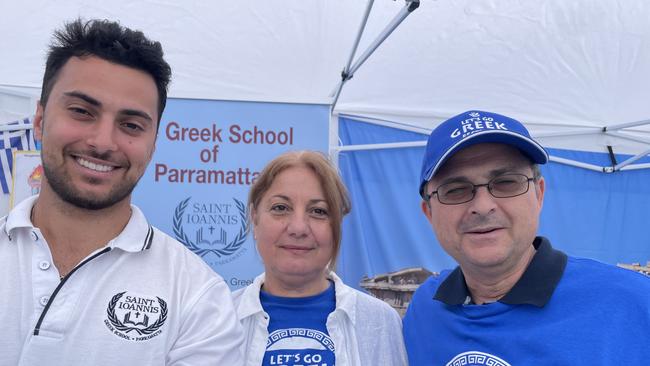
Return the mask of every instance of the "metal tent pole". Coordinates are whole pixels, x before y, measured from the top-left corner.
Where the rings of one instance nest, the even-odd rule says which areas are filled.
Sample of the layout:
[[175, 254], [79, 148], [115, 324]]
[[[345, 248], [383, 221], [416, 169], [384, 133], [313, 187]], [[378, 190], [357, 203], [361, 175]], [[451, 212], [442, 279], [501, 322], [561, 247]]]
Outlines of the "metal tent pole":
[[650, 154], [650, 149], [647, 150], [632, 157], [614, 166], [614, 170], [618, 171], [627, 166], [644, 157]]
[[374, 0], [369, 0], [367, 4], [366, 9], [356, 36], [355, 41], [349, 55], [348, 60], [344, 68], [341, 73], [341, 81], [337, 85], [330, 95], [334, 97], [332, 105], [330, 107], [330, 114], [333, 114], [334, 107], [336, 104], [340, 94], [342, 90], [343, 84], [353, 76], [349, 71], [355, 55], [369, 17], [372, 7], [374, 3]]
[[604, 131], [618, 130], [626, 128], [639, 126], [642, 125], [649, 125], [650, 123], [650, 118], [649, 120], [645, 120], [633, 122], [619, 124], [617, 125], [611, 125], [604, 128]]
[[[335, 94], [334, 103], [330, 105], [329, 132], [329, 153], [330, 159], [338, 169], [338, 156], [339, 152], [334, 148], [339, 145], [340, 140], [338, 130], [338, 116], [334, 114], [334, 107], [339, 96], [343, 86], [343, 81], [337, 85], [335, 90], [329, 95]], [[347, 62], [341, 74], [342, 80], [348, 80], [349, 70], [363, 33], [371, 10], [375, 0], [369, 0], [366, 7], [355, 41], [353, 45]]]
[[358, 43], [365, 27], [370, 10], [373, 1], [371, 0], [366, 10], [366, 13], [364, 18], [349, 60], [341, 75], [341, 80], [335, 89], [333, 101], [330, 110], [332, 114], [336, 105], [345, 82], [353, 77], [354, 73], [381, 44], [401, 23], [409, 14], [419, 7], [420, 0], [406, 0], [406, 4], [386, 27], [368, 47], [366, 50], [350, 68], [349, 65], [358, 46]]

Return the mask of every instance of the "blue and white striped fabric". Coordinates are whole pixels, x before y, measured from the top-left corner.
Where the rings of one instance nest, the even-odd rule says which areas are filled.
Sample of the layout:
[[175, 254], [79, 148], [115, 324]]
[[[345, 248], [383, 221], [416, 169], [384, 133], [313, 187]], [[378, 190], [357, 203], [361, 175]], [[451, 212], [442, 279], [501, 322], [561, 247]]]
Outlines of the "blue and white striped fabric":
[[0, 185], [4, 194], [9, 194], [11, 188], [13, 161], [13, 152], [19, 150], [36, 150], [37, 148], [33, 134], [33, 125], [29, 117], [21, 120], [13, 122], [0, 126]]

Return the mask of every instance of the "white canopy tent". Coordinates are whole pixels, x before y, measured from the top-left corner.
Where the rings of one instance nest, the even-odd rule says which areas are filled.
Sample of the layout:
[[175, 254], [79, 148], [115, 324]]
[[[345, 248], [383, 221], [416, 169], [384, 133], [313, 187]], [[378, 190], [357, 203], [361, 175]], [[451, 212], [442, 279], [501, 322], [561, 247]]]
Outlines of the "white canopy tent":
[[[513, 1], [425, 0], [388, 38], [345, 85], [333, 113], [364, 117], [375, 123], [394, 121], [390, 126], [426, 132], [443, 119], [469, 109], [484, 109], [520, 118], [546, 147], [629, 154], [636, 160], [650, 152], [650, 3], [644, 0]], [[30, 0], [21, 2], [3, 1], [0, 7], [0, 29], [4, 36], [0, 42], [0, 123], [31, 114], [39, 92], [46, 46], [54, 29], [73, 17], [116, 19], [128, 26], [144, 30], [151, 38], [161, 41], [175, 73], [169, 96], [183, 98], [330, 104], [368, 7], [367, 1], [251, 1], [179, 2], [155, 0], [106, 2], [71, 0], [56, 3]], [[357, 54], [365, 50], [408, 3], [401, 1], [376, 0], [372, 5]], [[629, 164], [630, 160], [611, 167], [577, 164], [587, 168], [608, 172], [619, 169], [648, 168], [648, 164]], [[334, 117], [330, 142], [333, 151], [338, 150]], [[387, 144], [379, 148], [404, 146]], [[575, 164], [557, 157], [553, 160]]]
[[[53, 30], [75, 17], [114, 19], [161, 42], [174, 73], [169, 97], [212, 100], [211, 104], [248, 104], [234, 101], [288, 103], [291, 108], [314, 107], [323, 111], [314, 125], [325, 126], [326, 106], [331, 106], [329, 144], [331, 156], [340, 157], [340, 170], [352, 197], [354, 210], [344, 221], [344, 236], [337, 271], [348, 284], [358, 284], [361, 277], [415, 266], [438, 270], [455, 265], [438, 245], [420, 211], [420, 199], [416, 192], [421, 152], [426, 136], [443, 119], [471, 109], [492, 111], [520, 119], [543, 145], [551, 150], [553, 163], [542, 168], [548, 187], [538, 233], [555, 239], [554, 246], [572, 255], [588, 257], [610, 263], [646, 261], [650, 256], [647, 237], [650, 163], [650, 4], [645, 0], [550, 0], [528, 1], [506, 0], [422, 0], [410, 15], [404, 10], [417, 0], [302, 0], [183, 2], [155, 0], [101, 2], [85, 0], [0, 2], [0, 113], [0, 125], [32, 115], [39, 94], [46, 49]], [[390, 32], [386, 39], [355, 72], [356, 61]], [[350, 78], [335, 98], [345, 70]], [[360, 28], [364, 30], [354, 55], [354, 51]], [[167, 215], [154, 224], [167, 225]]]

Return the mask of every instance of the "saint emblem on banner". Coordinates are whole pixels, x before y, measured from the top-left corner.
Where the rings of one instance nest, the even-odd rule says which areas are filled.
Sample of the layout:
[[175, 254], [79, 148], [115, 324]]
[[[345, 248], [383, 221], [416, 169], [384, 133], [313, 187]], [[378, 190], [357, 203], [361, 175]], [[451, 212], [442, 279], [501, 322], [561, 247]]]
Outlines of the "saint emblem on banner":
[[198, 255], [202, 257], [212, 265], [208, 259], [215, 260], [217, 264], [227, 263], [235, 259], [247, 249], [243, 247], [250, 229], [246, 205], [234, 197], [231, 202], [192, 202], [190, 196], [180, 202], [174, 211], [173, 224], [173, 231], [177, 239]]

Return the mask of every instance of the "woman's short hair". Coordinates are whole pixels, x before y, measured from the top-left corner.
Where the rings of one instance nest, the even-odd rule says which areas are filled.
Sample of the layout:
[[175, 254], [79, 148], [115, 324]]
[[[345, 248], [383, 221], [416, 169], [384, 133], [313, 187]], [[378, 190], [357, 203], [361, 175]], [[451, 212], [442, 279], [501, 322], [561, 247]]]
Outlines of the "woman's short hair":
[[300, 151], [292, 151], [281, 154], [266, 165], [251, 187], [248, 197], [248, 206], [251, 213], [256, 211], [264, 194], [268, 191], [277, 176], [286, 169], [293, 167], [306, 167], [312, 170], [320, 182], [328, 208], [334, 246], [333, 254], [329, 266], [333, 271], [340, 250], [342, 218], [351, 211], [351, 205], [347, 190], [336, 169], [323, 153], [314, 151], [302, 150]]

